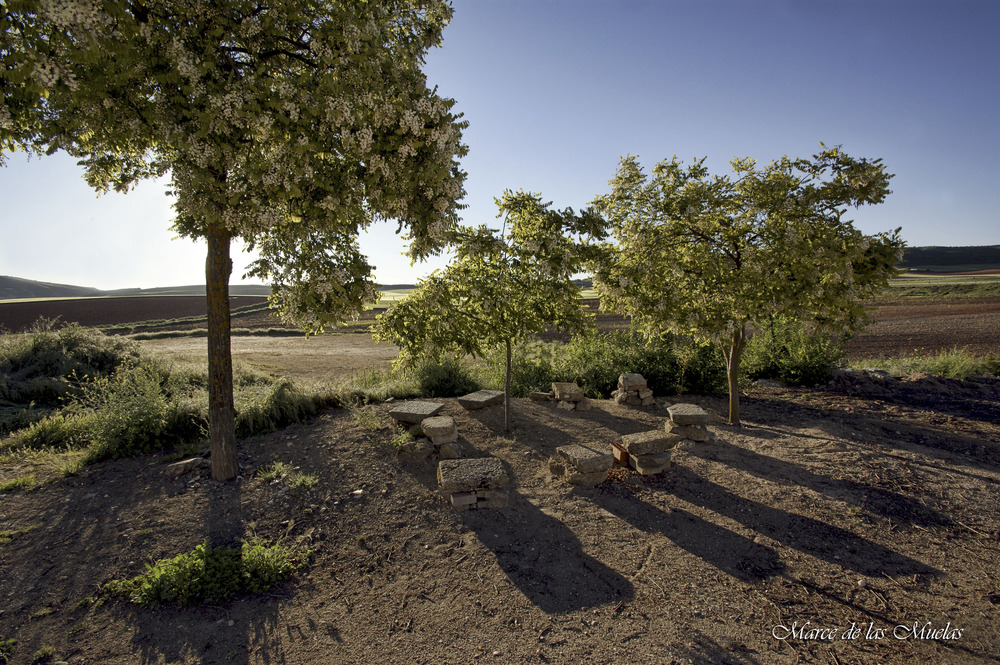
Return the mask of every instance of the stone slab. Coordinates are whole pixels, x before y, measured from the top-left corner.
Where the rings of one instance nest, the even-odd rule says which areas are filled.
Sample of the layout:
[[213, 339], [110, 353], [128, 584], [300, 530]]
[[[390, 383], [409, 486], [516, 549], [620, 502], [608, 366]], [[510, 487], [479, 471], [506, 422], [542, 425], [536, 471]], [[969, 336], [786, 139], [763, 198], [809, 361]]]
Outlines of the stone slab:
[[710, 415], [697, 405], [691, 404], [674, 404], [668, 408], [668, 412], [673, 423], [679, 425], [707, 425], [710, 419]]
[[632, 456], [660, 453], [667, 452], [684, 438], [661, 430], [648, 431], [622, 436], [622, 447]]
[[666, 427], [666, 431], [692, 441], [699, 442], [708, 442], [711, 438], [711, 433], [703, 426], [691, 426], [677, 425], [667, 421]]
[[439, 448], [438, 453], [439, 460], [459, 459], [463, 457], [464, 452], [462, 446], [457, 442], [443, 443]]
[[509, 482], [508, 476], [500, 460], [492, 457], [444, 460], [439, 462], [437, 475], [439, 485], [442, 491], [450, 493], [502, 488]]
[[456, 441], [458, 437], [457, 427], [453, 417], [449, 416], [435, 416], [421, 420], [420, 427], [423, 432], [435, 445], [439, 445]]
[[619, 387], [627, 391], [638, 391], [647, 389], [647, 381], [639, 374], [630, 373], [620, 375], [618, 383]]
[[435, 416], [444, 408], [444, 404], [440, 403], [424, 401], [410, 401], [399, 405], [391, 410], [388, 415], [397, 421], [410, 424], [419, 424], [425, 419]]
[[556, 453], [568, 462], [570, 466], [580, 473], [593, 473], [610, 469], [613, 464], [613, 455], [607, 452], [602, 452], [580, 444], [573, 444], [557, 448]]
[[534, 401], [542, 402], [551, 400], [553, 396], [551, 392], [546, 392], [534, 391], [529, 393], [529, 398]]
[[564, 409], [562, 410], [572, 411], [576, 409], [576, 402], [568, 401], [561, 401], [557, 404], [557, 408]]
[[665, 453], [657, 455], [652, 455], [630, 456], [629, 461], [629, 465], [639, 473], [643, 475], [655, 475], [671, 468], [670, 453]]
[[204, 458], [198, 457], [173, 463], [165, 467], [165, 472], [168, 477], [172, 478], [176, 478], [200, 468], [206, 468], [210, 467], [210, 461]]
[[500, 404], [504, 402], [504, 392], [493, 390], [480, 390], [458, 398], [458, 403], [467, 410], [476, 410]]
[[582, 391], [576, 383], [560, 382], [552, 382], [552, 391], [556, 400], [563, 401], [578, 402], [585, 398]]
[[553, 476], [572, 485], [593, 487], [603, 482], [607, 479], [608, 469], [604, 469], [586, 473], [582, 473], [572, 465], [574, 464], [561, 455], [557, 455], [549, 458], [549, 469]]

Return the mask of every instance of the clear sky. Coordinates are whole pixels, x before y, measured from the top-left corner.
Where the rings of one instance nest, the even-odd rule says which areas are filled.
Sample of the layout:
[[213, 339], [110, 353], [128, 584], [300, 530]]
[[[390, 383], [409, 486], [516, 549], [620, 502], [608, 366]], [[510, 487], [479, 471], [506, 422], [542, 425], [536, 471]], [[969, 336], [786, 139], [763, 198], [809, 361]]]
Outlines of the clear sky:
[[[606, 192], [621, 155], [637, 155], [646, 167], [675, 154], [686, 162], [703, 155], [714, 172], [725, 172], [732, 156], [751, 156], [760, 160], [816, 154], [820, 140], [859, 157], [881, 157], [894, 177], [886, 204], [850, 212], [858, 227], [867, 234], [900, 227], [909, 245], [1000, 245], [1000, 3], [995, 0], [607, 0], [455, 0], [455, 17], [444, 33], [444, 45], [429, 55], [426, 72], [441, 94], [456, 99], [470, 125], [463, 136], [471, 151], [462, 164], [468, 173], [465, 220], [475, 224], [495, 220], [494, 198], [508, 188], [539, 192], [557, 207], [583, 208], [598, 194]], [[30, 160], [14, 154], [0, 173], [0, 274], [109, 289], [202, 283], [205, 247], [189, 240], [172, 240], [170, 203], [162, 183], [146, 183], [127, 195], [94, 196], [71, 159], [61, 155]], [[362, 240], [382, 283], [412, 282], [445, 262], [440, 260], [411, 267], [394, 235], [395, 224], [382, 225]], [[233, 283], [239, 282], [246, 259], [236, 255]]]

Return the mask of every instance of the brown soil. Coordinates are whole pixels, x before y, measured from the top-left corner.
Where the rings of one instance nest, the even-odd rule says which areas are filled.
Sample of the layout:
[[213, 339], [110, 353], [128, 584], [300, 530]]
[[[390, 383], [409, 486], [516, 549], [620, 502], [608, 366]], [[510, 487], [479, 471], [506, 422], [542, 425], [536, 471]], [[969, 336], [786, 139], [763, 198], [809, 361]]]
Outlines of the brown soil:
[[[778, 663], [1000, 663], [1000, 514], [1000, 382], [894, 381], [858, 373], [820, 391], [757, 389], [744, 402], [745, 428], [714, 424], [719, 441], [676, 451], [672, 470], [651, 479], [620, 470], [595, 489], [574, 489], [550, 479], [545, 462], [558, 446], [577, 441], [606, 446], [622, 434], [663, 426], [665, 406], [639, 411], [600, 401], [591, 412], [565, 412], [552, 405], [516, 400], [513, 435], [502, 434], [502, 407], [467, 413], [453, 400], [444, 400], [471, 454], [498, 456], [513, 478], [510, 508], [456, 513], [437, 495], [434, 464], [407, 466], [392, 452], [387, 404], [376, 406], [378, 428], [344, 410], [331, 410], [310, 423], [241, 442], [241, 480], [220, 484], [198, 474], [169, 480], [156, 456], [105, 463], [31, 492], [2, 495], [0, 532], [38, 526], [0, 547], [0, 639], [18, 640], [12, 663], [27, 663], [46, 645], [70, 663]], [[221, 533], [255, 534], [316, 551], [310, 567], [265, 595], [240, 597], [221, 607], [139, 607], [97, 593], [99, 583], [140, 572], [148, 560], [177, 554]], [[254, 470], [277, 459], [321, 475], [318, 487], [299, 493], [253, 479]], [[721, 398], [684, 397], [717, 414], [725, 409]]]

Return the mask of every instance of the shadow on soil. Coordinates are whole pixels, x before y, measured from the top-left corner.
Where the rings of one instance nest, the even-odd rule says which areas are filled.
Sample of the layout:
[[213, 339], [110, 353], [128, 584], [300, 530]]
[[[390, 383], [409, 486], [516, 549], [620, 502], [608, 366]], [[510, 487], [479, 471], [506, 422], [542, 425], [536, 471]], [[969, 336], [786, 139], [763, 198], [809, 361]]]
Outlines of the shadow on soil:
[[494, 511], [471, 511], [463, 515], [463, 521], [494, 554], [498, 565], [528, 600], [546, 613], [563, 613], [631, 600], [635, 592], [631, 583], [617, 572], [583, 552], [580, 541], [570, 528], [517, 495], [512, 495], [510, 508], [502, 513]]

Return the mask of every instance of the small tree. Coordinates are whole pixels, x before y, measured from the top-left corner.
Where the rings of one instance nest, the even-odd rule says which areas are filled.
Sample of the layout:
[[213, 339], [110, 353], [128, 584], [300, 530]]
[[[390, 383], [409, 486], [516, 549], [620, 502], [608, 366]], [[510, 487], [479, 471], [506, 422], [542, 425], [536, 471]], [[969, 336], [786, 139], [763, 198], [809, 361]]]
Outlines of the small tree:
[[456, 222], [464, 177], [456, 160], [466, 152], [460, 141], [463, 124], [450, 112], [454, 103], [428, 89], [421, 68], [426, 51], [437, 44], [452, 12], [445, 0], [334, 3], [321, 0], [138, 2], [134, 0], [8, 0], [0, 1], [0, 151], [21, 148], [51, 152], [62, 149], [81, 159], [89, 183], [100, 191], [125, 191], [142, 178], [171, 174], [179, 234], [208, 240], [206, 268], [212, 474], [218, 480], [237, 475], [229, 314], [230, 245], [239, 238], [261, 254], [250, 273], [273, 282], [273, 298], [283, 315], [312, 331], [359, 313], [376, 296], [371, 267], [357, 247], [357, 232], [377, 219], [392, 219], [409, 230], [412, 258], [422, 258], [442, 247], [447, 230]]
[[554, 211], [536, 195], [509, 191], [496, 201], [505, 223], [500, 231], [483, 226], [455, 231], [451, 239], [457, 256], [443, 271], [437, 271], [419, 283], [417, 289], [377, 318], [376, 337], [399, 345], [403, 363], [422, 356], [453, 352], [481, 356], [490, 350], [506, 349], [505, 395], [505, 430], [510, 432], [510, 394], [512, 345], [549, 327], [567, 331], [582, 331], [591, 322], [572, 277], [590, 251], [588, 237], [603, 237], [603, 221], [589, 210], [577, 215], [572, 210]]
[[833, 334], [855, 331], [866, 321], [864, 302], [887, 284], [903, 245], [896, 229], [892, 234], [862, 235], [844, 216], [847, 207], [881, 203], [887, 195], [890, 177], [880, 160], [853, 159], [838, 148], [825, 149], [810, 160], [782, 158], [761, 169], [749, 158], [732, 160], [734, 176], [711, 176], [701, 160], [686, 168], [676, 158], [658, 163], [649, 180], [633, 156], [623, 158], [609, 194], [597, 197], [594, 206], [608, 218], [616, 241], [596, 270], [595, 280], [604, 308], [632, 315], [652, 334], [666, 330], [721, 344], [726, 359], [729, 388], [729, 423], [740, 424], [738, 375], [741, 355], [753, 326], [776, 316], [799, 321], [810, 321]]

